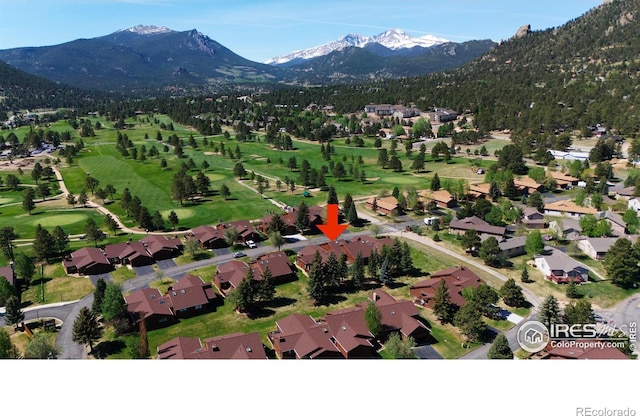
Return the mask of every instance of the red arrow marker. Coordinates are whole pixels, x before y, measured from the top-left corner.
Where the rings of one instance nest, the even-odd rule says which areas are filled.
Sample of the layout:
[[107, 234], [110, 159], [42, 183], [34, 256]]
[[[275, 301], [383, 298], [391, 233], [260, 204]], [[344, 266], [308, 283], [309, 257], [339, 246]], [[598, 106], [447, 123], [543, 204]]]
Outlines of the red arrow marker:
[[339, 237], [342, 232], [349, 226], [346, 224], [338, 224], [338, 204], [327, 204], [327, 223], [323, 225], [318, 225], [318, 227], [324, 234], [328, 238], [333, 241]]

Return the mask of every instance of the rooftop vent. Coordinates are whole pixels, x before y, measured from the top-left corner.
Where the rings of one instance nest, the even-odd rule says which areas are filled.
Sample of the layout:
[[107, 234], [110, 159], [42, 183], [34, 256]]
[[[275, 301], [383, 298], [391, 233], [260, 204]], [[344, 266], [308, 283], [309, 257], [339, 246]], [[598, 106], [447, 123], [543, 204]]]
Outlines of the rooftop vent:
[[173, 291], [172, 294], [174, 296], [178, 295], [177, 294], [177, 292]]
[[252, 351], [251, 347], [247, 347], [246, 350], [246, 352], [250, 352], [248, 353], [252, 352]]
[[186, 294], [186, 292], [183, 288], [181, 291], [182, 294]]
[[212, 351], [218, 351], [220, 350], [218, 346], [215, 344], [213, 345], [212, 346]]

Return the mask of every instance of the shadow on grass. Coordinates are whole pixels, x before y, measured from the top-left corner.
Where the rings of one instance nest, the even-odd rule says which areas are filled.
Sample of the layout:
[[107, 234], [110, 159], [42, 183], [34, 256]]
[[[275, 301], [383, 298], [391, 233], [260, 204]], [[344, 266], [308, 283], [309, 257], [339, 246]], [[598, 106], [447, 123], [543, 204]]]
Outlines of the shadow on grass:
[[92, 354], [95, 358], [102, 359], [106, 358], [110, 355], [120, 353], [124, 349], [126, 345], [124, 341], [120, 340], [112, 340], [110, 341], [105, 341], [101, 342], [93, 348], [93, 352]]
[[271, 301], [264, 304], [268, 307], [277, 308], [291, 305], [295, 303], [296, 303], [296, 299], [292, 298], [284, 297], [276, 297]]

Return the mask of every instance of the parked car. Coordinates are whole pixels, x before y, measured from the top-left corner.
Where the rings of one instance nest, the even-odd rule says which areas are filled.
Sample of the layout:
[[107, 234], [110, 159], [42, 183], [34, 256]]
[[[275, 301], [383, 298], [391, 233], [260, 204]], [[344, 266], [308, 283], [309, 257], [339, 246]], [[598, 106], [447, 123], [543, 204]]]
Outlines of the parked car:
[[246, 253], [239, 251], [241, 252], [237, 252], [233, 254], [233, 257], [236, 258], [245, 257], [246, 255]]
[[251, 248], [255, 248], [257, 247], [256, 243], [252, 240], [247, 240], [246, 243], [247, 247]]

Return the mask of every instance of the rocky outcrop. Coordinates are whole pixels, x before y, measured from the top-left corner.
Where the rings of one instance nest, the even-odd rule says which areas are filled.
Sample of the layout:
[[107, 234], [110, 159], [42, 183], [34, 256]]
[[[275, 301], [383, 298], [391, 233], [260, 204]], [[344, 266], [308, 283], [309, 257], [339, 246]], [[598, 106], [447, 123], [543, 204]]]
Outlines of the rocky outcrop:
[[531, 32], [531, 25], [529, 24], [525, 24], [520, 27], [514, 36], [515, 38], [519, 38], [523, 37], [527, 35]]

